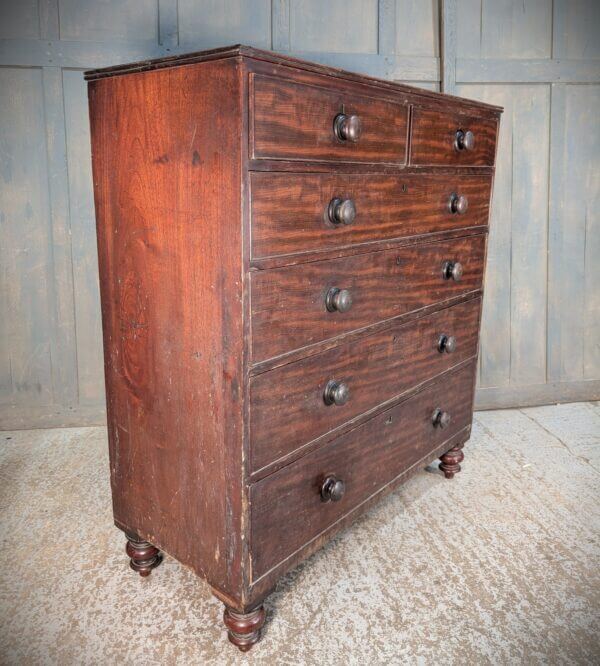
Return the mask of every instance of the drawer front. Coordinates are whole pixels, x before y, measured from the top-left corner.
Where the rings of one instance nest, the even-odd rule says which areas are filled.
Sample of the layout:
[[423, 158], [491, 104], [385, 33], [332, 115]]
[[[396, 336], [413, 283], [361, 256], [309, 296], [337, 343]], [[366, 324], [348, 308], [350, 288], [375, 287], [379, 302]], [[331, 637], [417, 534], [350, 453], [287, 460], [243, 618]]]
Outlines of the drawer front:
[[[377, 98], [373, 98], [264, 76], [252, 75], [251, 156], [255, 158], [386, 163], [405, 164], [406, 158], [408, 106]], [[338, 138], [334, 129], [335, 118], [341, 114], [358, 117], [360, 124], [360, 137], [356, 140]]]
[[416, 235], [487, 224], [491, 182], [490, 176], [435, 176], [407, 175], [403, 176], [257, 173], [251, 175], [252, 257], [256, 258], [333, 248], [347, 245]]
[[[484, 234], [454, 240], [399, 248], [269, 270], [251, 272], [252, 349], [255, 363], [358, 329], [479, 289], [482, 283], [485, 242]], [[442, 270], [454, 267], [462, 270], [462, 277], [457, 281]]]
[[[250, 399], [251, 467], [254, 472], [331, 430], [476, 355], [479, 324], [480, 299], [476, 298], [408, 323], [396, 323], [389, 328], [361, 339], [358, 343], [346, 343], [332, 349], [253, 377], [250, 384]], [[327, 399], [334, 385], [349, 388], [349, 399], [339, 404]]]
[[[497, 131], [497, 119], [483, 118], [416, 108], [413, 112], [410, 164], [423, 165], [492, 166], [494, 162]], [[468, 138], [472, 139], [471, 146]]]
[[[253, 576], [255, 580], [295, 552], [400, 474], [422, 460], [453, 436], [470, 424], [475, 363], [470, 363], [434, 386], [417, 394], [408, 400], [384, 412], [339, 438], [258, 482], [250, 487]], [[324, 502], [321, 497], [321, 489], [324, 479], [331, 474], [345, 482], [345, 491], [341, 500]], [[442, 429], [433, 425], [432, 416], [437, 407], [449, 413], [451, 418], [449, 425]]]

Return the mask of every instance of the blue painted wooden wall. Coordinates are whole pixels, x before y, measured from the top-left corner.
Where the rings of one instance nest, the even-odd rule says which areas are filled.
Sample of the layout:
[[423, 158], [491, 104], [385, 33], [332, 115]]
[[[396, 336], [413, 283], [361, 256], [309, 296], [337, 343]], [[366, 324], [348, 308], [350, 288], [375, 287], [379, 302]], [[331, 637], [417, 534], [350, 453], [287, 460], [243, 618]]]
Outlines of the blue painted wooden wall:
[[0, 0], [0, 428], [102, 422], [104, 405], [100, 318], [86, 96], [83, 69], [241, 42], [420, 86], [490, 101], [505, 105], [494, 204], [477, 403], [488, 406], [600, 397], [600, 268], [600, 199], [600, 14], [597, 0], [360, 0]]

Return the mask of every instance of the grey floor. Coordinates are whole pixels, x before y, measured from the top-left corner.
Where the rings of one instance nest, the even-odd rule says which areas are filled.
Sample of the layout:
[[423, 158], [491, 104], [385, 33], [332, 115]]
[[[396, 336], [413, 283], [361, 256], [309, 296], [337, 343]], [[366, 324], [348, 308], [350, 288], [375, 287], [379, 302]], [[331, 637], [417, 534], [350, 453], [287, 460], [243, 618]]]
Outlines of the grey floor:
[[581, 403], [561, 406], [477, 413], [462, 473], [448, 483], [434, 467], [424, 470], [283, 580], [267, 603], [270, 616], [263, 640], [245, 657], [226, 642], [220, 621], [221, 607], [201, 581], [170, 557], [145, 581], [128, 569], [121, 535], [112, 524], [104, 427], [6, 432], [0, 434], [0, 512], [2, 547], [0, 553], [0, 662], [4, 664], [417, 664], [600, 664], [600, 404]]

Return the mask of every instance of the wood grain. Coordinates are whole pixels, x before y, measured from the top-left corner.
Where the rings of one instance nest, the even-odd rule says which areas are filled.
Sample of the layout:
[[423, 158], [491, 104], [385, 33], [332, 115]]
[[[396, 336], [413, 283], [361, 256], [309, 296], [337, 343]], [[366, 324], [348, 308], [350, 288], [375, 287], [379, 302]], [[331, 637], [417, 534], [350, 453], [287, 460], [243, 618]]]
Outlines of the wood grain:
[[[486, 225], [487, 221], [491, 182], [491, 176], [475, 177], [416, 175], [388, 176], [377, 175], [299, 174], [274, 174], [252, 173], [251, 181], [252, 257], [257, 258], [347, 246], [348, 245]], [[327, 209], [330, 201], [336, 197], [353, 200], [357, 213], [353, 224], [332, 224], [327, 217]], [[465, 195], [469, 203], [467, 213], [460, 215], [450, 213], [449, 202], [453, 194]]]
[[[416, 165], [433, 165], [442, 164], [460, 166], [464, 165], [477, 166], [494, 165], [497, 128], [498, 122], [495, 118], [482, 117], [459, 113], [450, 113], [415, 107], [413, 109], [410, 163]], [[456, 150], [454, 144], [456, 133], [459, 129], [472, 131], [475, 136], [475, 145], [473, 150]]]
[[[327, 261], [320, 261], [283, 268], [251, 273], [252, 331], [253, 359], [254, 363], [364, 327], [480, 288], [483, 274], [484, 234], [473, 237], [359, 255]], [[325, 297], [329, 289], [334, 287], [350, 290], [353, 300], [352, 308], [344, 313], [326, 311]], [[464, 274], [461, 281], [443, 280], [442, 267], [445, 260], [457, 260], [464, 264]]]
[[[252, 581], [256, 580], [307, 543], [421, 458], [470, 424], [474, 363], [469, 363], [446, 380], [379, 414], [369, 421], [289, 466], [282, 469], [251, 487], [252, 559]], [[346, 491], [341, 501], [324, 503], [319, 492], [323, 477], [333, 473], [346, 483]], [[435, 407], [442, 407], [453, 416], [449, 426], [443, 429], [433, 427], [431, 418]]]
[[238, 134], [229, 130], [240, 120], [241, 102], [238, 65], [232, 60], [94, 81], [89, 90], [104, 337], [111, 478], [115, 523], [169, 553], [239, 599], [242, 582], [242, 499], [241, 495], [243, 390], [242, 283], [240, 279], [241, 223], [228, 212], [240, 209], [241, 145]]
[[[352, 162], [388, 162], [402, 164], [406, 163], [407, 130], [408, 126], [408, 106], [375, 97], [368, 97], [349, 92], [344, 92], [263, 76], [252, 75], [251, 86], [251, 156], [255, 158], [334, 160]], [[358, 115], [362, 122], [362, 134], [357, 142], [340, 141], [332, 130], [335, 116], [342, 113]]]
[[[250, 384], [251, 469], [255, 471], [292, 452], [308, 442], [332, 431], [367, 412], [476, 355], [480, 306], [481, 302], [479, 298], [443, 310], [409, 323], [395, 324], [385, 330], [363, 338], [359, 344], [348, 343], [252, 378]], [[350, 400], [344, 405], [326, 405], [323, 399], [324, 389], [330, 378], [345, 382], [350, 387]], [[452, 353], [439, 353], [438, 342], [441, 334], [455, 336], [458, 348]]]

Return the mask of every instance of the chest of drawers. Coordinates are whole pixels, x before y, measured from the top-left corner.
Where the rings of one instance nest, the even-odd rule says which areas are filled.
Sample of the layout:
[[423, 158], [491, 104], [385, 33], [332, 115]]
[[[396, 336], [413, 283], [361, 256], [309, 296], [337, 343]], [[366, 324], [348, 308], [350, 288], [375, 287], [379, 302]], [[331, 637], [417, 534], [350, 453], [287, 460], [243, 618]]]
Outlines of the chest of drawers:
[[126, 533], [131, 567], [144, 576], [160, 563], [162, 550], [193, 569], [225, 604], [224, 620], [232, 642], [244, 651], [258, 640], [265, 615], [262, 603], [280, 577], [419, 468], [438, 457], [448, 479], [461, 469], [462, 447], [470, 435], [489, 209], [500, 109], [239, 46], [88, 72], [93, 164], [103, 322], [111, 482], [115, 523]]

